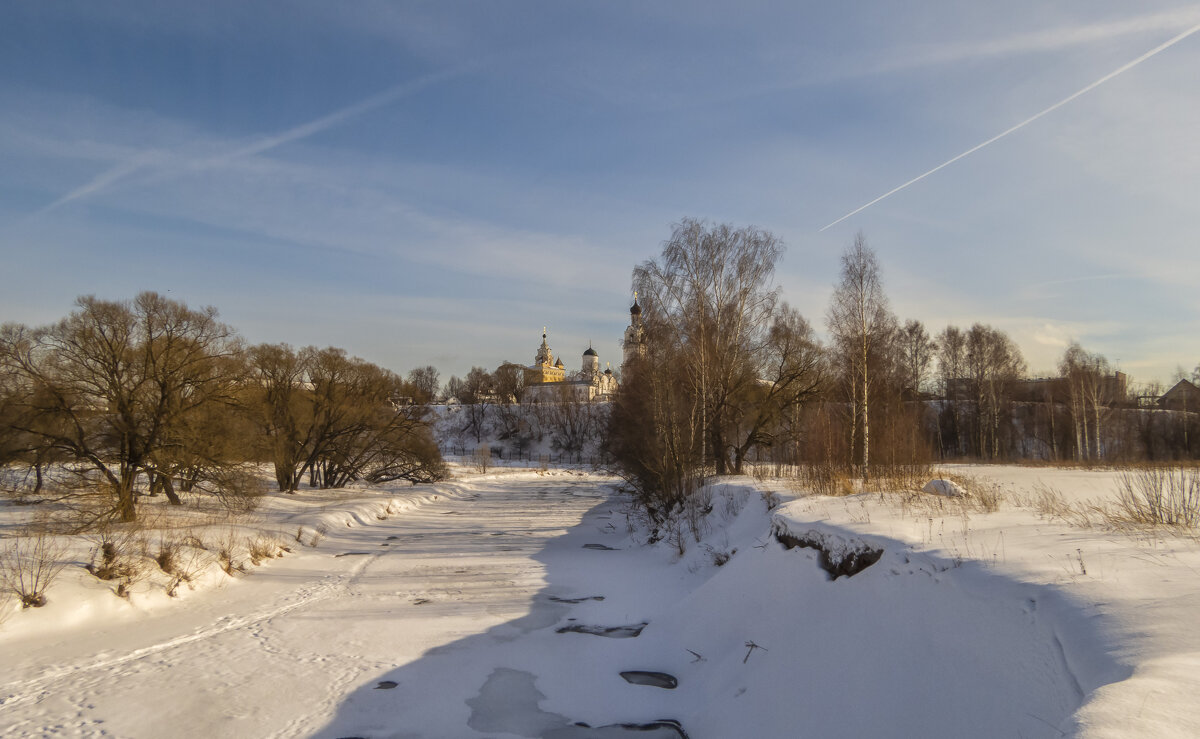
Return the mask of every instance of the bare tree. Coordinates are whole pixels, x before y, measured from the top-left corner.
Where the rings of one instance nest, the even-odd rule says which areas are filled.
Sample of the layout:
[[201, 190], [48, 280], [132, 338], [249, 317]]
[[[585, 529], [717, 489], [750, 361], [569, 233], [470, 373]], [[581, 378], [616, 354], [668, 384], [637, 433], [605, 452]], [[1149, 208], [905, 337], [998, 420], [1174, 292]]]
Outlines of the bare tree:
[[252, 382], [246, 406], [260, 430], [269, 441], [270, 453], [273, 462], [278, 489], [283, 492], [296, 492], [313, 444], [314, 420], [312, 416], [311, 389], [308, 385], [309, 363], [313, 355], [311, 349], [298, 353], [286, 344], [271, 345], [263, 344], [251, 348], [248, 353]]
[[992, 327], [977, 323], [966, 333], [966, 365], [973, 393], [977, 418], [977, 454], [993, 459], [1000, 457], [1001, 427], [1007, 413], [1013, 386], [1025, 371], [1025, 364], [1018, 347], [1005, 333]]
[[717, 474], [741, 471], [752, 450], [773, 446], [785, 438], [794, 442], [799, 425], [798, 408], [818, 391], [825, 373], [821, 349], [803, 316], [779, 302], [772, 274], [784, 247], [774, 236], [764, 231], [686, 220], [676, 225], [659, 258], [636, 267], [633, 281], [640, 300], [637, 317], [645, 336], [638, 352], [631, 352], [608, 421], [605, 449], [615, 462], [615, 471], [628, 481], [653, 526], [682, 548], [681, 529], [689, 525], [696, 536], [710, 501], [704, 496], [704, 479], [711, 466]]
[[515, 452], [524, 453], [532, 443], [535, 432], [536, 414], [521, 404], [524, 393], [524, 367], [518, 364], [505, 361], [492, 374], [496, 398], [496, 403], [493, 409], [494, 429], [497, 438], [508, 443]]
[[874, 251], [868, 246], [864, 235], [860, 231], [852, 245], [843, 256], [841, 280], [835, 289], [827, 317], [829, 329], [841, 357], [846, 364], [846, 373], [850, 379], [852, 413], [851, 440], [860, 439], [858, 463], [863, 481], [868, 481], [870, 456], [869, 407], [872, 387], [879, 373], [878, 356], [883, 345], [890, 341], [896, 322], [883, 291], [878, 264]]
[[597, 406], [573, 391], [572, 386], [564, 385], [559, 391], [555, 400], [538, 407], [545, 422], [545, 428], [549, 431], [552, 447], [569, 454], [581, 454], [589, 442], [593, 441], [597, 433]]
[[611, 411], [605, 442], [606, 450], [615, 462], [614, 472], [624, 478], [633, 490], [635, 500], [648, 517], [653, 529], [651, 539], [662, 538], [661, 528], [680, 515], [695, 497], [702, 480], [702, 462], [700, 426], [693, 389], [684, 380], [690, 379], [671, 362], [678, 355], [677, 336], [659, 316], [655, 303], [648, 299], [643, 301], [643, 323], [646, 333], [645, 353], [634, 356], [624, 367], [624, 377]]
[[415, 399], [417, 403], [428, 404], [435, 400], [439, 387], [439, 372], [432, 364], [411, 370], [408, 376], [408, 381], [414, 389], [416, 395]]
[[904, 387], [918, 398], [928, 380], [930, 366], [937, 348], [936, 344], [929, 336], [923, 324], [917, 320], [907, 320], [898, 334], [898, 346]]
[[[940, 446], [944, 451], [949, 450], [955, 455], [965, 454], [962, 411], [967, 374], [966, 367], [966, 339], [964, 333], [956, 326], [947, 326], [936, 338], [936, 347], [938, 368], [937, 372], [940, 391], [947, 407], [944, 413], [947, 417], [948, 423], [939, 423], [938, 431], [941, 438]], [[948, 434], [943, 433], [943, 428], [949, 424]]]
[[784, 248], [774, 234], [751, 227], [736, 229], [726, 224], [712, 225], [687, 218], [675, 226], [671, 238], [664, 244], [661, 259], [648, 261], [634, 271], [634, 283], [649, 304], [655, 305], [661, 331], [669, 334], [667, 346], [678, 350], [672, 361], [684, 373], [681, 379], [689, 388], [697, 417], [702, 467], [711, 451], [717, 474], [726, 474], [736, 447], [728, 433], [740, 424], [739, 395], [758, 380], [756, 355], [765, 346], [779, 293], [771, 284], [776, 263]]
[[443, 390], [443, 395], [447, 400], [454, 399], [461, 402], [464, 391], [464, 383], [462, 379], [456, 376], [451, 376], [447, 381]]
[[492, 375], [493, 386], [498, 402], [504, 404], [521, 402], [524, 391], [524, 374], [525, 368], [521, 365], [506, 361], [499, 365]]
[[741, 473], [744, 460], [753, 447], [770, 447], [780, 443], [788, 428], [795, 429], [798, 424], [789, 423], [789, 416], [822, 391], [826, 380], [826, 366], [823, 349], [818, 342], [809, 323], [798, 312], [784, 303], [777, 309], [765, 344], [755, 356], [759, 361], [753, 363], [756, 380], [740, 388], [737, 418], [739, 422], [728, 435], [734, 440], [735, 471]]
[[285, 345], [260, 345], [249, 351], [255, 381], [247, 404], [251, 414], [268, 440], [280, 491], [294, 492], [306, 473], [311, 486], [336, 489], [361, 478], [374, 482], [395, 479], [426, 481], [443, 475], [442, 463], [432, 439], [427, 406], [409, 402], [410, 385], [391, 372], [335, 348], [317, 349], [311, 347], [295, 352]]
[[4, 329], [0, 362], [27, 387], [19, 431], [34, 435], [44, 445], [75, 461], [82, 472], [94, 474], [111, 493], [114, 511], [124, 521], [136, 520], [135, 481], [141, 473], [152, 473], [184, 443], [186, 423], [211, 404], [231, 401], [241, 365], [234, 360], [240, 348], [231, 328], [217, 321], [215, 308], [193, 309], [152, 292], [143, 292], [132, 302], [101, 301], [92, 296], [78, 298], [76, 311], [56, 325], [34, 330], [11, 326]]
[[1060, 374], [1066, 382], [1075, 437], [1076, 459], [1080, 462], [1104, 457], [1102, 442], [1102, 423], [1115, 399], [1113, 384], [1110, 379], [1111, 370], [1107, 361], [1102, 355], [1087, 352], [1075, 341], [1067, 347], [1059, 364]]
[[458, 397], [462, 404], [464, 418], [463, 433], [470, 433], [478, 445], [487, 431], [489, 409], [497, 400], [494, 377], [482, 367], [473, 367], [463, 381]]

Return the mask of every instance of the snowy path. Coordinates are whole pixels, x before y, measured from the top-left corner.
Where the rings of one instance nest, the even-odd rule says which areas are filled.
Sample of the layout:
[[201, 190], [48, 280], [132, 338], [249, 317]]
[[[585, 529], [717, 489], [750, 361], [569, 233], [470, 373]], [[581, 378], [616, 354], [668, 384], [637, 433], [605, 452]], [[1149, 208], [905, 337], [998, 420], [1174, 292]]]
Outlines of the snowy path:
[[[360, 688], [372, 689], [385, 673], [420, 658], [427, 650], [502, 626], [516, 634], [556, 622], [564, 605], [530, 609], [532, 599], [545, 585], [545, 564], [535, 559], [598, 503], [596, 481], [527, 477], [476, 482], [457, 497], [448, 497], [371, 525], [331, 532], [318, 548], [287, 557], [225, 587], [195, 596], [167, 612], [4, 645], [5, 665], [0, 681], [0, 736], [216, 736], [283, 737], [311, 735], [329, 722], [350, 693]], [[383, 713], [392, 732], [408, 730], [419, 736], [469, 735], [466, 699], [477, 692], [494, 665], [479, 665], [484, 674], [472, 685], [457, 668], [455, 679], [466, 693], [444, 698], [463, 714], [452, 719], [443, 708], [430, 717], [419, 714], [432, 705], [391, 706]], [[373, 693], [397, 698], [413, 692], [401, 689]]]

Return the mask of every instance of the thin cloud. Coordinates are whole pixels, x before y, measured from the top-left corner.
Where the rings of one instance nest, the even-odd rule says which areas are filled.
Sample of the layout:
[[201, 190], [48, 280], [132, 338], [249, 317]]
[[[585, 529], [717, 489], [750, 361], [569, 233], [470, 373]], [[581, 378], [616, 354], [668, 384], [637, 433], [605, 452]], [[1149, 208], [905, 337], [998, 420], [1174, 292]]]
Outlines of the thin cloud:
[[967, 150], [914, 178], [898, 186], [817, 230], [822, 232], [937, 172], [946, 167], [1019, 130], [1134, 67], [1171, 47], [1200, 30], [1200, 25], [1195, 25], [1072, 94], [991, 138]]
[[[184, 169], [195, 170], [224, 166], [237, 160], [257, 155], [286, 144], [307, 138], [335, 127], [434, 85], [465, 73], [470, 67], [456, 67], [426, 75], [417, 79], [397, 85], [375, 95], [311, 121], [261, 139], [219, 155], [205, 159], [192, 160], [184, 165]], [[169, 159], [163, 151], [142, 152], [102, 173], [86, 184], [68, 193], [33, 213], [32, 217], [42, 216], [68, 203], [92, 196], [144, 170], [162, 166]]]
[[1155, 32], [1174, 31], [1200, 23], [1200, 11], [1192, 9], [1187, 11], [1172, 11], [1106, 22], [1034, 32], [997, 39], [952, 44], [935, 48], [923, 53], [910, 53], [875, 70], [877, 72], [890, 72], [913, 68], [946, 64], [978, 59], [1060, 51], [1075, 47]]
[[1098, 281], [1103, 281], [1117, 279], [1129, 278], [1130, 274], [1111, 273], [1113, 274], [1102, 274], [1061, 279], [1040, 282], [1026, 285], [1026, 290], [1030, 292], [1049, 287], [1085, 282]]

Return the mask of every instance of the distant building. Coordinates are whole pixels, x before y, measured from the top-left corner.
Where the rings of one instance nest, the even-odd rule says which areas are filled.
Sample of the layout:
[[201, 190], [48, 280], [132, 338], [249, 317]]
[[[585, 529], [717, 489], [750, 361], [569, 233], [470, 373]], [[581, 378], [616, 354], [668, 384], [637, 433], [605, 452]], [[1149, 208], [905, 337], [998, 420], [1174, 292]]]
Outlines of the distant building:
[[524, 380], [526, 387], [535, 386], [547, 383], [555, 383], [562, 382], [565, 378], [565, 368], [560, 358], [556, 361], [548, 345], [546, 329], [543, 328], [542, 342], [535, 357], [533, 364], [524, 370]]
[[1178, 383], [1161, 396], [1158, 400], [1158, 405], [1162, 408], [1168, 410], [1191, 412], [1200, 412], [1200, 389], [1187, 379], [1181, 379]]
[[[1068, 379], [1063, 377], [1044, 377], [1042, 378], [1024, 378], [1013, 381], [1010, 390], [1011, 398], [1017, 402], [1038, 403], [1070, 403], [1071, 389]], [[1118, 371], [1099, 378], [1099, 386], [1095, 391], [1102, 405], [1111, 406], [1119, 406], [1127, 403], [1128, 391], [1128, 375]], [[969, 378], [954, 378], [947, 381], [946, 397], [957, 399], [966, 399], [972, 397], [975, 382]]]
[[634, 302], [630, 309], [630, 324], [624, 333], [623, 350], [623, 367], [627, 366], [634, 358], [644, 356], [646, 352], [646, 336], [641, 316], [642, 310], [637, 301], [637, 294], [635, 290], [634, 297]]
[[534, 403], [573, 400], [589, 401], [608, 400], [617, 392], [617, 381], [611, 369], [600, 371], [598, 354], [591, 346], [583, 352], [580, 371], [568, 378], [561, 358], [556, 361], [548, 344], [546, 334], [544, 330], [542, 343], [535, 357], [534, 364], [524, 369], [525, 386], [522, 401]]

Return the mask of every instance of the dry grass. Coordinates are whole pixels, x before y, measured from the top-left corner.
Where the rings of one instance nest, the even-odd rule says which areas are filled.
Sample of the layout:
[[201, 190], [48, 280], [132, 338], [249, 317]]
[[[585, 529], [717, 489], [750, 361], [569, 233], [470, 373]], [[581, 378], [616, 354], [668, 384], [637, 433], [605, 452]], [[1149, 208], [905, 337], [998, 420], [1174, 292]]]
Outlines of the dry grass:
[[1005, 497], [1002, 488], [994, 482], [988, 479], [960, 473], [946, 473], [937, 471], [931, 476], [951, 481], [956, 484], [966, 492], [966, 501], [970, 507], [979, 512], [988, 513], [993, 513], [999, 510]]
[[237, 530], [230, 526], [217, 542], [216, 559], [222, 570], [231, 577], [236, 573], [245, 571], [244, 565], [239, 558], [239, 546], [240, 540]]
[[1059, 491], [1043, 483], [1035, 485], [1031, 495], [1021, 502], [1047, 518], [1060, 520], [1069, 525], [1082, 528], [1100, 527], [1132, 534], [1149, 529], [1169, 529], [1181, 533], [1194, 531], [1200, 524], [1200, 469], [1193, 466], [1160, 466], [1140, 465], [1121, 472], [1117, 480], [1116, 501], [1088, 501], [1072, 503]]
[[911, 492], [920, 491], [925, 484], [935, 475], [932, 465], [921, 463], [878, 465], [872, 467], [867, 489], [873, 492]]
[[1183, 528], [1193, 528], [1200, 524], [1200, 469], [1193, 467], [1145, 467], [1122, 472], [1118, 479], [1118, 500], [1113, 512], [1121, 522], [1150, 526], [1163, 526]]
[[328, 532], [328, 526], [324, 523], [319, 523], [315, 528], [309, 543], [309, 547], [316, 547]]
[[792, 482], [793, 487], [799, 492], [829, 496], [844, 496], [854, 494], [858, 491], [850, 476], [850, 470], [841, 465], [818, 463], [795, 466], [795, 476]]
[[290, 550], [279, 537], [261, 533], [246, 539], [248, 554], [252, 564], [258, 566], [263, 561], [281, 556]]

